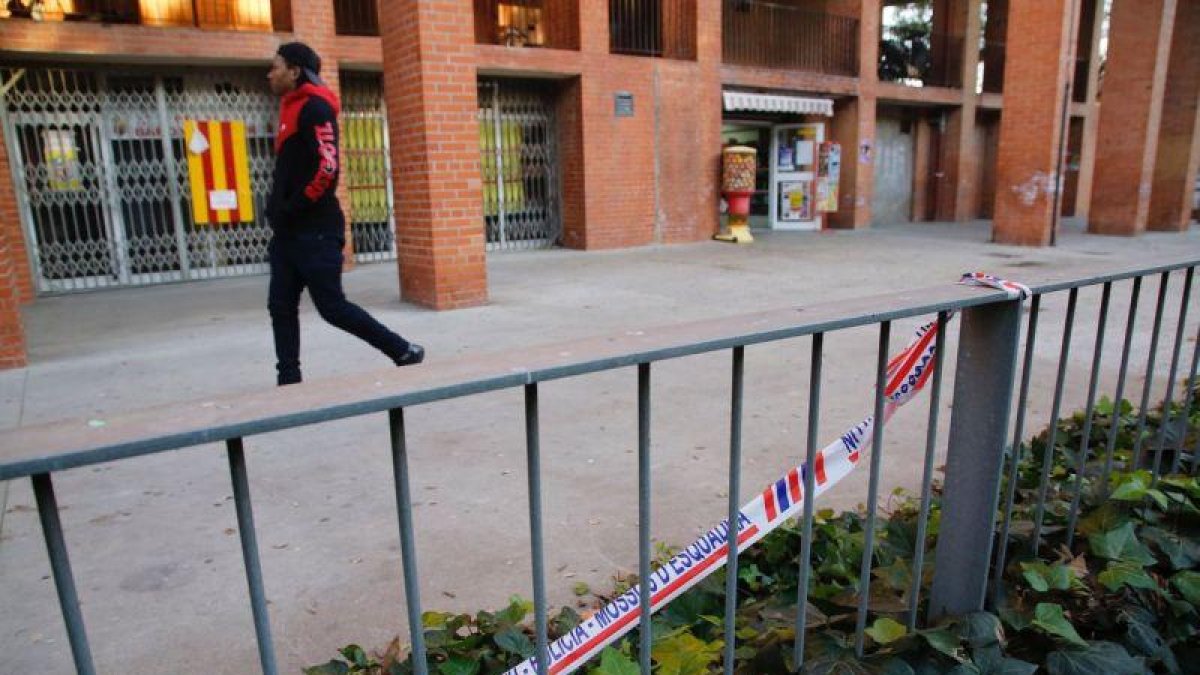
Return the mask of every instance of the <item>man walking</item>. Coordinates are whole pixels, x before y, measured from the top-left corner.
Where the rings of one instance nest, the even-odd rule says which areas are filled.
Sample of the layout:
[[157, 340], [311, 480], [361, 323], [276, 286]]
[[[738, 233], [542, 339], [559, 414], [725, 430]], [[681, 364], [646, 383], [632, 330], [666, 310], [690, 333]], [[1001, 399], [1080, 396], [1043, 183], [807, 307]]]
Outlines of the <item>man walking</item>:
[[276, 162], [266, 214], [274, 233], [268, 248], [271, 272], [268, 307], [272, 322], [277, 360], [277, 381], [280, 386], [301, 382], [298, 308], [300, 295], [306, 287], [319, 314], [327, 322], [362, 339], [391, 358], [398, 367], [421, 363], [425, 349], [402, 338], [345, 298], [341, 282], [345, 219], [335, 193], [339, 175], [338, 99], [319, 78], [321, 62], [316, 52], [303, 43], [293, 42], [279, 46], [268, 74], [270, 88], [281, 100], [280, 120], [275, 141]]

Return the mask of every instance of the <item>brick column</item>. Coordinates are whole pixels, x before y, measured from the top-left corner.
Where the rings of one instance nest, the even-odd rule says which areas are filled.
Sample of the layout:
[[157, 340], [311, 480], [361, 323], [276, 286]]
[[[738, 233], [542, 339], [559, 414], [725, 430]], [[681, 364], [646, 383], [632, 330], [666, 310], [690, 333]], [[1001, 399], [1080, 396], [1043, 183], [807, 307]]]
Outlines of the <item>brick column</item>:
[[947, 112], [946, 126], [941, 138], [941, 158], [939, 165], [944, 174], [940, 180], [935, 215], [937, 220], [962, 221], [971, 220], [975, 215], [973, 206], [976, 202], [978, 186], [976, 179], [981, 154], [977, 144], [976, 121], [977, 97], [975, 89], [979, 59], [979, 44], [981, 28], [980, 2], [946, 3], [952, 15], [947, 22], [948, 29], [964, 36], [960, 59], [962, 63], [962, 105]]
[[1114, 2], [1110, 20], [1109, 45], [1103, 89], [1089, 220], [1089, 233], [1136, 236], [1146, 228], [1162, 112], [1169, 51], [1177, 0], [1143, 0], [1139, 2]]
[[1194, 187], [1197, 174], [1197, 162], [1200, 158], [1200, 121], [1197, 104], [1200, 100], [1200, 0], [1178, 0], [1167, 77], [1170, 84], [1165, 90], [1148, 223], [1149, 230], [1181, 231], [1186, 229], [1190, 220]]
[[[1104, 0], [1083, 0], [1083, 11], [1081, 21], [1092, 19], [1089, 43], [1086, 47], [1088, 55], [1086, 116], [1080, 153], [1081, 157], [1075, 213], [1077, 217], [1087, 218], [1090, 206], [1094, 173], [1099, 115], [1098, 97], [1100, 66], [1100, 55], [1099, 45], [1105, 16], [1101, 6]], [[1081, 43], [1077, 48], [1082, 52], [1086, 46]]]
[[1061, 113], [1066, 102], [1064, 95], [1071, 39], [1074, 34], [1071, 8], [1072, 0], [1041, 0], [1037, 2], [1014, 2], [1009, 5], [1004, 87], [1007, 93], [1001, 118], [993, 228], [993, 239], [999, 243], [1041, 246], [1049, 243], [1055, 202], [1055, 175], [1060, 147]]
[[473, 9], [471, 0], [389, 0], [380, 15], [385, 96], [389, 119], [388, 128], [395, 200], [400, 283], [404, 299], [438, 309], [450, 309], [484, 304], [488, 297], [479, 159]]
[[[842, 171], [839, 183], [839, 200], [838, 211], [828, 215], [827, 222], [830, 227], [841, 229], [867, 228], [871, 221], [871, 199], [873, 192], [878, 74], [878, 47], [881, 15], [880, 0], [861, 0], [859, 51], [859, 96], [837, 105], [837, 116], [831, 126], [831, 136], [842, 144]], [[871, 147], [866, 162], [860, 148], [865, 145]]]
[[3, 135], [0, 132], [0, 369], [23, 367], [26, 363], [26, 344], [20, 308], [22, 302], [32, 298], [32, 292], [25, 248], [16, 203], [16, 196]]
[[[19, 215], [17, 201], [16, 180], [9, 162], [7, 140], [0, 129], [0, 235], [7, 235], [7, 254], [12, 270], [12, 282], [19, 302], [28, 303], [34, 299], [33, 284], [22, 224]], [[0, 284], [0, 294], [4, 294], [4, 287]], [[13, 147], [14, 153], [19, 150]]]

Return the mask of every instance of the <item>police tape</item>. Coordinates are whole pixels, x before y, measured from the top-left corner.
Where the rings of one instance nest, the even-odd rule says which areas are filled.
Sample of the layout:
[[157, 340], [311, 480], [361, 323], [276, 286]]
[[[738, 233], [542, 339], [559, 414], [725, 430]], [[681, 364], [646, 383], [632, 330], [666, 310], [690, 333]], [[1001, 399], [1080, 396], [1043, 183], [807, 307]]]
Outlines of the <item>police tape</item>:
[[[632, 587], [598, 610], [569, 632], [548, 645], [550, 675], [564, 675], [571, 672], [640, 623], [640, 584]], [[724, 520], [649, 574], [651, 612], [658, 610], [726, 564], [731, 525]], [[808, 467], [802, 464], [792, 468], [738, 511], [736, 527], [737, 552], [745, 550], [802, 510]], [[933, 371], [938, 323], [934, 321], [921, 326], [907, 346], [887, 363], [886, 373], [884, 423], [924, 387]], [[815, 454], [813, 499], [818, 497], [846, 477], [860, 462], [871, 441], [874, 425], [873, 416], [869, 416]], [[1015, 299], [1026, 297], [1020, 291], [1024, 286], [982, 273], [971, 273], [963, 276], [959, 283], [986, 286], [1003, 290]], [[535, 655], [508, 671], [504, 675], [537, 675], [538, 661]]]

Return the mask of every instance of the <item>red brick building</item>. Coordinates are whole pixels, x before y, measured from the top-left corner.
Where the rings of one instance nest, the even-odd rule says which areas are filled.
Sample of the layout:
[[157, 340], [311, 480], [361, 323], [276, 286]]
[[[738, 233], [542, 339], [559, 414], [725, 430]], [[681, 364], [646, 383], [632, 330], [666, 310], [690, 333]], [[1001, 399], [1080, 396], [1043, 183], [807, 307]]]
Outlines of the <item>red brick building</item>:
[[[404, 299], [443, 310], [487, 302], [486, 252], [552, 245], [592, 249], [705, 240], [720, 228], [719, 161], [723, 144], [757, 145], [762, 176], [752, 205], [757, 223], [782, 228], [858, 228], [895, 220], [993, 220], [997, 242], [1049, 244], [1059, 214], [1085, 217], [1092, 232], [1127, 235], [1188, 227], [1200, 149], [1200, 0], [1110, 0], [999, 0], [386, 0], [377, 12], [375, 0], [14, 0], [0, 25], [0, 366], [20, 366], [25, 358], [19, 308], [41, 294], [262, 272], [268, 230], [260, 221], [194, 223], [191, 121], [243, 121], [246, 139], [228, 139], [224, 158], [241, 142], [247, 170], [217, 188], [243, 188], [259, 208], [269, 175], [275, 104], [265, 89], [265, 66], [278, 44], [299, 38], [325, 57], [324, 75], [345, 101], [343, 202], [351, 216], [347, 241], [356, 261], [396, 260]], [[821, 182], [832, 145], [841, 149], [840, 174]]]

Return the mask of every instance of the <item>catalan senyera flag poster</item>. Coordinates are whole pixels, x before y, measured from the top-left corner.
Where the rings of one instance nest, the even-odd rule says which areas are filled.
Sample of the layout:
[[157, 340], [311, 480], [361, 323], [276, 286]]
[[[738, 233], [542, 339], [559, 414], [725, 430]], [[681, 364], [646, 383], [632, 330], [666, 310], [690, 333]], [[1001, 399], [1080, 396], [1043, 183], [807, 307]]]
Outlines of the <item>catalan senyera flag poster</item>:
[[223, 120], [184, 120], [184, 129], [194, 222], [200, 224], [246, 223], [254, 220], [253, 202], [250, 182], [247, 147], [244, 122]]

